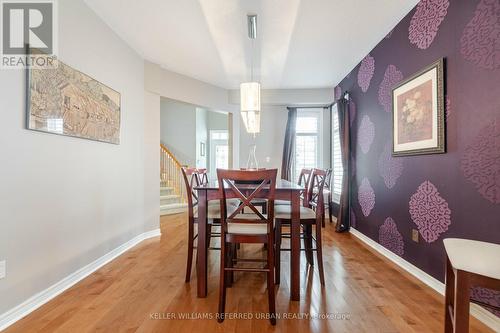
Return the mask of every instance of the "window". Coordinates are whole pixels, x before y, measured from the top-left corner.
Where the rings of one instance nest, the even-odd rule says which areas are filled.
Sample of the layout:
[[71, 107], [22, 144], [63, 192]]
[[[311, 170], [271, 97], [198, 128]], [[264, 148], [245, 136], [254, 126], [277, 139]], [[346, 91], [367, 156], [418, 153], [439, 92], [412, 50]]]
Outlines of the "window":
[[211, 133], [211, 140], [228, 140], [228, 131], [218, 131], [212, 130]]
[[331, 145], [332, 149], [331, 155], [332, 159], [332, 173], [333, 173], [331, 185], [332, 187], [332, 200], [337, 203], [339, 203], [341, 192], [343, 171], [340, 142], [339, 122], [337, 108], [335, 104], [332, 108], [332, 141]]
[[226, 145], [215, 145], [215, 169], [220, 168], [227, 169], [228, 167], [228, 146]]
[[320, 108], [297, 109], [296, 135], [295, 142], [295, 154], [293, 172], [293, 178], [297, 182], [301, 169], [306, 168], [314, 168], [319, 167], [322, 163], [321, 153], [322, 151], [322, 130], [321, 132], [323, 108]]
[[210, 159], [209, 157], [210, 165], [210, 179], [216, 179], [215, 173], [217, 168], [228, 169], [229, 161], [228, 130], [210, 130]]

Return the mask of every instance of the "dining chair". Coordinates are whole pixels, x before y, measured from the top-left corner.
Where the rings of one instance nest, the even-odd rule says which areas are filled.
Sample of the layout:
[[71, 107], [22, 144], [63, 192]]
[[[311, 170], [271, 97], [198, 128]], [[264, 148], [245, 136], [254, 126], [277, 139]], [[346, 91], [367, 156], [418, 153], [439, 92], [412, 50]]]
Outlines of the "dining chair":
[[[327, 175], [327, 171], [316, 169], [311, 170], [311, 178], [306, 199], [309, 207], [300, 206], [300, 221], [303, 231], [300, 237], [304, 239], [304, 248], [300, 251], [305, 251], [308, 263], [313, 267], [314, 263], [312, 252], [316, 251], [319, 273], [321, 285], [325, 285], [322, 252], [322, 226], [324, 207], [323, 190]], [[290, 233], [283, 233], [282, 230], [283, 225], [290, 226], [292, 213], [290, 205], [275, 205], [276, 253], [276, 283], [280, 284], [281, 251], [290, 251], [290, 248], [281, 249], [282, 238], [290, 238]], [[312, 227], [315, 226], [315, 237], [312, 236]], [[316, 187], [317, 191], [313, 191]], [[313, 248], [313, 241], [315, 245]]]
[[[488, 288], [496, 291], [500, 291], [500, 266], [498, 257], [500, 253], [500, 245], [486, 242], [464, 239], [452, 238], [448, 238], [443, 240], [444, 245], [447, 257], [446, 263], [445, 294], [445, 333], [464, 333], [469, 331], [470, 302], [476, 302], [470, 299], [470, 290], [471, 286]], [[481, 303], [480, 305], [490, 307], [495, 310], [499, 308]]]
[[[267, 274], [267, 283], [269, 310], [269, 318], [272, 325], [276, 324], [274, 266], [275, 255], [274, 250], [274, 205], [277, 169], [249, 171], [239, 170], [226, 170], [218, 169], [217, 173], [219, 185], [221, 218], [221, 248], [218, 322], [224, 321], [227, 282], [232, 281], [232, 274], [237, 271], [250, 272], [263, 272]], [[236, 245], [242, 243], [254, 243], [267, 245], [267, 259], [238, 258]], [[266, 214], [261, 213], [252, 202], [256, 199], [265, 199], [268, 205]], [[233, 212], [228, 209], [227, 198], [236, 197], [241, 201], [241, 205]], [[238, 262], [253, 263], [265, 263], [265, 266], [253, 267], [239, 267]], [[250, 209], [253, 213], [243, 213], [244, 208]], [[249, 182], [254, 182], [250, 187]]]
[[[210, 181], [208, 174], [208, 170], [205, 168], [197, 168], [198, 177], [198, 185], [205, 185], [209, 183]], [[233, 204], [231, 205], [239, 206], [240, 202], [239, 199], [235, 198], [230, 198], [232, 199], [228, 199], [228, 203]], [[219, 200], [209, 200], [208, 203], [210, 205], [215, 205], [219, 206], [220, 203]]]
[[[195, 232], [195, 226], [198, 222], [198, 197], [194, 187], [201, 185], [200, 182], [201, 178], [198, 169], [183, 167], [181, 169], [186, 189], [186, 193], [188, 210], [188, 250], [186, 271], [185, 282], [190, 282], [192, 263], [195, 246], [194, 244], [198, 236]], [[221, 234], [212, 233], [212, 226], [219, 225], [220, 219], [220, 206], [215, 204], [209, 204], [207, 208], [207, 216], [209, 224], [207, 231], [207, 248], [210, 250], [218, 250], [221, 248], [210, 247], [210, 241], [212, 237], [219, 237]], [[236, 209], [236, 205], [230, 203], [228, 206], [230, 210]]]
[[[307, 200], [303, 199], [308, 196], [307, 195], [309, 184], [312, 169], [310, 169], [302, 168], [300, 174], [299, 173], [298, 184], [299, 186], [303, 186], [305, 189], [301, 194], [300, 198], [302, 203], [306, 205], [307, 207]], [[291, 203], [290, 201], [284, 200], [276, 200], [274, 205], [290, 205]]]
[[206, 168], [198, 168], [198, 180], [200, 185], [209, 183], [208, 172]]
[[[267, 202], [266, 200], [256, 199], [252, 202], [256, 207], [260, 207], [263, 214], [267, 214]], [[240, 169], [240, 170], [244, 171], [248, 171], [253, 169], [241, 168]], [[256, 170], [266, 170], [266, 168], [259, 168]]]

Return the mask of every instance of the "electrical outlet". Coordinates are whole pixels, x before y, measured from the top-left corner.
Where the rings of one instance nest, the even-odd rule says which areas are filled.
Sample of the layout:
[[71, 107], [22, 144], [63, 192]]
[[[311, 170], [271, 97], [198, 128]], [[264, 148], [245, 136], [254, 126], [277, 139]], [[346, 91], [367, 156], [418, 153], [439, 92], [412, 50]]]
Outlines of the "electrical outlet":
[[1, 279], [5, 278], [6, 274], [6, 261], [4, 260], [2, 261], [0, 261], [0, 279]]
[[414, 229], [412, 229], [412, 240], [417, 243], [419, 242], [419, 234], [418, 230]]

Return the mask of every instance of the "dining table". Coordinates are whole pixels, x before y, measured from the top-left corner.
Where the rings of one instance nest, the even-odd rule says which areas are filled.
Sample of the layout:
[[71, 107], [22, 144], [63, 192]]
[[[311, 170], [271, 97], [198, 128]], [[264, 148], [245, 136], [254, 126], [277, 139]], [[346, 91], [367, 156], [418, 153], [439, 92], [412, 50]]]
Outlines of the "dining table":
[[[290, 299], [296, 301], [300, 301], [300, 218], [301, 194], [305, 189], [304, 187], [293, 183], [287, 180], [280, 179], [276, 181], [275, 196], [275, 200], [279, 200], [290, 201], [291, 207], [290, 256], [291, 260], [290, 265]], [[194, 187], [198, 194], [198, 226], [197, 249], [197, 297], [202, 298], [207, 297], [208, 275], [208, 260], [207, 231], [208, 225], [207, 212], [208, 202], [212, 200], [221, 200], [221, 194], [218, 181], [214, 180], [198, 186]], [[244, 183], [246, 184], [237, 184], [238, 190], [247, 192], [255, 190], [260, 184]], [[226, 198], [237, 198], [233, 191], [226, 191]]]

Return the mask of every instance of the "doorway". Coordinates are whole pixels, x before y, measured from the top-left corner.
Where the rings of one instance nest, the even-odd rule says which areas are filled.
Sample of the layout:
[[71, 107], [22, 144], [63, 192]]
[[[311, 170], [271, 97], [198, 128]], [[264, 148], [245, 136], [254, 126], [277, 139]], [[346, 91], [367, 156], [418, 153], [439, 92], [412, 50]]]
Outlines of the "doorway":
[[209, 139], [210, 144], [209, 153], [209, 159], [210, 163], [209, 172], [212, 179], [216, 179], [216, 172], [217, 168], [228, 169], [229, 167], [229, 160], [230, 156], [229, 151], [229, 130], [210, 130]]

